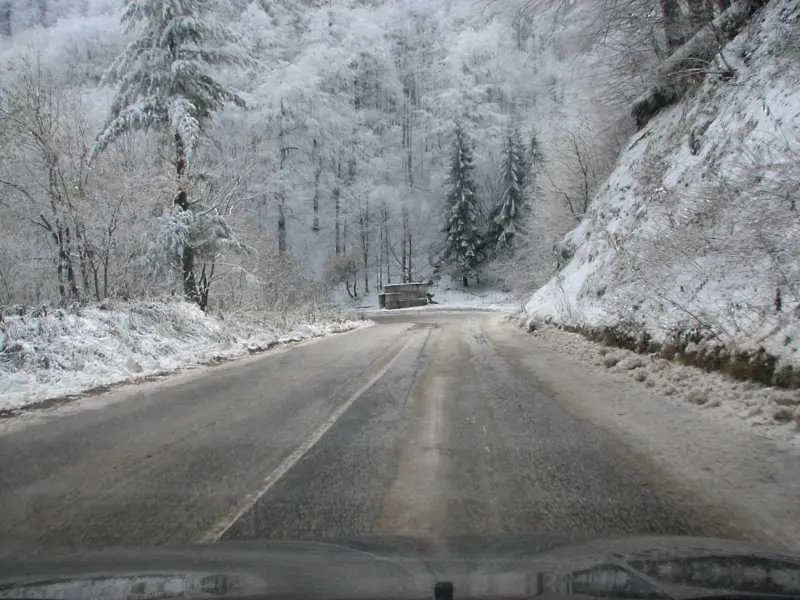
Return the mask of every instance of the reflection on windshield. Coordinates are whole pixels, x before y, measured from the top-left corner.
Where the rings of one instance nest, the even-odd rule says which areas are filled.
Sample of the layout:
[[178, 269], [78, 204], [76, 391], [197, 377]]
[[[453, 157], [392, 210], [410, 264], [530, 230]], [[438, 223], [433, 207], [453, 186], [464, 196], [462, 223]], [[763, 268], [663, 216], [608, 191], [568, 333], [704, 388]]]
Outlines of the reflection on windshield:
[[566, 596], [573, 595], [637, 599], [660, 598], [667, 598], [658, 589], [631, 571], [615, 564], [601, 564], [590, 568], [560, 575], [552, 573], [541, 573], [538, 578], [537, 595], [549, 595], [553, 594]]
[[93, 600], [157, 600], [180, 597], [201, 598], [228, 594], [237, 586], [237, 578], [224, 575], [208, 574], [181, 574], [155, 575], [119, 577], [102, 577], [42, 582], [38, 582], [28, 585], [19, 585], [0, 587], [0, 598], [56, 598], [66, 600], [91, 598]]
[[536, 595], [551, 594], [623, 598], [670, 598], [669, 590], [663, 589], [664, 585], [688, 588], [722, 590], [744, 593], [782, 594], [792, 597], [800, 597], [800, 564], [748, 555], [727, 555], [657, 560], [639, 560], [625, 561], [619, 564], [609, 563], [595, 565], [589, 568], [566, 573], [546, 572], [538, 573]]
[[604, 597], [627, 598], [661, 598], [666, 597], [648, 583], [625, 569], [616, 565], [599, 565], [590, 569], [574, 572], [571, 577], [571, 593]]
[[726, 589], [762, 593], [779, 593], [791, 595], [800, 595], [800, 568], [797, 564], [751, 556], [711, 556], [682, 559], [633, 561], [629, 563], [633, 568], [661, 581], [687, 586], [696, 586], [717, 589]]
[[[712, 591], [723, 592], [782, 595], [795, 598], [800, 597], [800, 564], [781, 556], [775, 559], [757, 555], [729, 554], [656, 558], [651, 555], [617, 553], [593, 555], [565, 552], [557, 555], [537, 554], [494, 571], [493, 565], [431, 558], [418, 563], [416, 558], [376, 554], [316, 554], [321, 548], [313, 544], [302, 552], [285, 554], [276, 562], [269, 559], [277, 555], [257, 553], [244, 562], [233, 560], [237, 570], [227, 575], [219, 566], [203, 568], [198, 562], [186, 570], [147, 572], [117, 576], [97, 576], [94, 568], [72, 577], [33, 579], [0, 585], [0, 598], [56, 598], [60, 600], [153, 600], [259, 596], [281, 597], [283, 591], [303, 589], [303, 598], [378, 598], [387, 593], [398, 598], [403, 589], [414, 598], [431, 597], [435, 586], [428, 580], [434, 571], [455, 584], [456, 598], [498, 598], [567, 597], [571, 596], [632, 599], [663, 599], [677, 597], [708, 596]], [[394, 579], [376, 565], [385, 567], [387, 559], [401, 569], [407, 579]], [[332, 545], [328, 550], [347, 549]], [[323, 560], [310, 561], [315, 556]]]

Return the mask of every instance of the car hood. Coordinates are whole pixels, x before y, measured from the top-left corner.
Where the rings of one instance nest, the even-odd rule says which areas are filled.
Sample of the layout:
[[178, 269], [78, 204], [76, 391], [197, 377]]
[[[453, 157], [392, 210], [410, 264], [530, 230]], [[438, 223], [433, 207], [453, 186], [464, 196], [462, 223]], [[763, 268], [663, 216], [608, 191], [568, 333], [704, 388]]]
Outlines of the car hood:
[[367, 536], [356, 539], [319, 542], [265, 541], [173, 548], [106, 549], [79, 552], [63, 550], [44, 555], [26, 555], [15, 550], [0, 557], [0, 598], [124, 599], [276, 597], [285, 598], [435, 598], [435, 589], [440, 600], [467, 598], [513, 598], [581, 596], [640, 598], [692, 598], [739, 593], [800, 597], [800, 556], [727, 540], [681, 537], [645, 537], [575, 541], [559, 536], [462, 537], [446, 539], [409, 538], [392, 536]]

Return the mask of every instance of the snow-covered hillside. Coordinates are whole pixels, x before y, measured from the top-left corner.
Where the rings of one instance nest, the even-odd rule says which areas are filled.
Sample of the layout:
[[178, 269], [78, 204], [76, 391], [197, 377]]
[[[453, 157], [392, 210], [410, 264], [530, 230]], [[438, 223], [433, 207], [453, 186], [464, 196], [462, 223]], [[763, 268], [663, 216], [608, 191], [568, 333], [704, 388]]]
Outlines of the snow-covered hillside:
[[301, 341], [365, 326], [369, 322], [344, 320], [335, 316], [299, 312], [295, 315], [267, 318], [254, 315], [229, 315], [223, 320], [205, 314], [196, 306], [183, 301], [155, 302], [140, 301], [127, 303], [107, 301], [101, 304], [74, 310], [55, 309], [42, 313], [6, 316], [0, 322], [0, 413], [30, 404], [121, 382], [138, 380], [192, 366], [213, 363], [268, 349], [281, 344]]
[[[673, 331], [700, 327], [730, 348], [760, 348], [790, 364], [800, 364], [800, 179], [800, 4], [796, 0], [771, 0], [724, 50], [702, 83], [679, 103], [663, 111], [630, 139], [609, 179], [601, 188], [582, 223], [562, 241], [560, 249], [570, 260], [559, 273], [533, 295], [525, 310], [536, 319], [549, 317], [564, 324], [591, 327], [613, 325], [648, 334], [662, 341]], [[724, 75], [729, 66], [736, 70], [733, 79]]]

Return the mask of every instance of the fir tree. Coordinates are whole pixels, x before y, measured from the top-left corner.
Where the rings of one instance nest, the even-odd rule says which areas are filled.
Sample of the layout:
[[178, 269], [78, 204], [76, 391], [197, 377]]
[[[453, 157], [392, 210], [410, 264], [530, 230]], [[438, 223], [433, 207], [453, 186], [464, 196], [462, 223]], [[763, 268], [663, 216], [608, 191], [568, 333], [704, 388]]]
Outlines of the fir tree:
[[462, 280], [465, 287], [468, 287], [468, 278], [478, 278], [480, 234], [477, 228], [478, 200], [472, 174], [474, 168], [471, 144], [462, 126], [457, 123], [452, 158], [448, 182], [451, 188], [446, 198], [446, 224], [444, 230], [446, 237], [444, 253], [444, 260]]
[[[189, 170], [200, 133], [208, 120], [228, 102], [244, 107], [244, 100], [207, 73], [208, 67], [241, 63], [238, 57], [220, 48], [232, 39], [232, 35], [214, 19], [213, 8], [220, 8], [215, 0], [126, 0], [122, 21], [128, 32], [134, 34], [134, 39], [112, 65], [105, 77], [106, 82], [118, 82], [118, 88], [111, 107], [109, 117], [96, 141], [95, 154], [101, 151], [123, 133], [134, 130], [158, 129], [168, 134], [174, 142], [178, 190], [174, 199], [177, 216], [191, 210], [188, 180]], [[183, 235], [181, 256], [184, 296], [197, 303], [200, 299], [195, 274], [195, 247], [189, 235]]]
[[531, 164], [531, 160], [535, 158], [535, 140], [530, 152], [526, 151], [519, 132], [517, 129], [507, 136], [503, 156], [502, 170], [499, 178], [501, 194], [497, 204], [490, 213], [485, 241], [485, 246], [489, 252], [501, 253], [513, 249], [514, 239], [521, 229], [521, 223], [526, 211], [526, 191]]

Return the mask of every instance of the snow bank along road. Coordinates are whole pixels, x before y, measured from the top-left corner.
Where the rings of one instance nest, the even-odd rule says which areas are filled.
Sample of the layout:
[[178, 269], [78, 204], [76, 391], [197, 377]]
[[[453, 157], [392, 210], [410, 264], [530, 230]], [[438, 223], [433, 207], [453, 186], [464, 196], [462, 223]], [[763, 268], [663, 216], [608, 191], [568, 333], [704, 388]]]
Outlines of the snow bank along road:
[[534, 337], [527, 336], [496, 314], [423, 312], [386, 315], [380, 325], [290, 349], [79, 400], [77, 404], [0, 421], [0, 542], [5, 548], [213, 543], [218, 540], [269, 538], [299, 539], [350, 538], [369, 533], [403, 534], [435, 540], [461, 534], [521, 534], [554, 533], [577, 537], [664, 533], [760, 539], [784, 544], [755, 512], [737, 511], [703, 496], [698, 485], [684, 483], [646, 444], [640, 444], [586, 407], [599, 396], [601, 384], [575, 386], [577, 367], [568, 357], [537, 353]]

